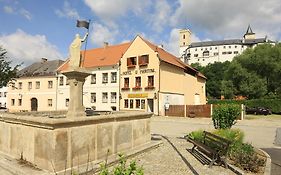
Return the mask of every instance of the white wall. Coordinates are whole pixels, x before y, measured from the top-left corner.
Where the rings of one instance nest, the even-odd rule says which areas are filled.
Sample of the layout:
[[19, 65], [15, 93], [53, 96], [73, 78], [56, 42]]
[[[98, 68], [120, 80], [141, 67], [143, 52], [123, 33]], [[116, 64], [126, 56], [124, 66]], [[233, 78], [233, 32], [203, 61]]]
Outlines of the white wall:
[[[119, 110], [119, 68], [117, 65], [113, 66], [112, 66], [96, 68], [92, 69], [92, 73], [97, 75], [96, 76], [96, 84], [91, 84], [91, 76], [88, 76], [83, 87], [83, 105], [86, 107], [90, 107], [95, 106], [97, 111], [98, 110], [112, 110], [112, 106], [116, 107], [116, 110]], [[69, 98], [69, 85], [66, 85], [66, 78], [64, 75], [60, 74], [58, 77], [63, 76], [64, 78], [64, 85], [62, 86], [59, 85], [59, 78], [58, 79], [58, 104], [57, 109], [60, 110], [67, 110], [66, 103], [66, 99]], [[117, 79], [116, 83], [111, 83], [111, 72], [116, 72], [117, 74]], [[103, 103], [102, 100], [102, 95], [103, 91], [108, 93], [108, 98], [107, 103]], [[104, 73], [108, 73], [108, 83], [102, 83], [102, 74]], [[116, 103], [112, 103], [111, 100], [111, 92], [116, 92]], [[94, 103], [91, 102], [91, 93], [96, 93], [96, 102]]]
[[1, 93], [0, 97], [0, 101], [1, 105], [0, 106], [2, 107], [6, 107], [7, 101], [7, 96], [6, 98], [5, 93], [7, 93], [8, 88], [7, 87], [3, 87], [1, 88], [0, 89], [0, 95]]
[[159, 93], [159, 111], [160, 115], [164, 116], [165, 114], [165, 107], [164, 107], [167, 102], [170, 105], [181, 105], [185, 104], [184, 99], [184, 95], [182, 94], [178, 94], [166, 93], [163, 92]]

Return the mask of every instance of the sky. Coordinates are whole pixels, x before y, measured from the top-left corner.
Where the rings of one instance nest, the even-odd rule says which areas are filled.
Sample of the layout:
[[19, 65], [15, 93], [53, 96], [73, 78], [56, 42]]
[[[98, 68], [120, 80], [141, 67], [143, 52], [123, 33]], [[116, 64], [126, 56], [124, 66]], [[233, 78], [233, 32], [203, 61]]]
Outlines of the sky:
[[137, 34], [157, 45], [163, 45], [164, 49], [178, 56], [179, 49], [178, 45], [179, 33], [179, 29], [187, 28], [191, 30], [192, 34], [192, 42], [228, 39], [241, 39], [249, 24], [250, 24], [257, 37], [267, 37], [272, 40], [276, 41], [280, 41], [281, 37], [281, 0], [237, 0], [233, 1], [227, 0], [77, 0], [73, 1], [67, 0], [46, 0], [42, 1], [34, 0], [28, 0], [24, 1], [16, 0], [0, 0], [0, 45], [8, 51], [8, 56], [11, 60], [13, 65], [23, 63], [22, 66], [26, 66], [38, 61], [43, 57], [49, 60], [59, 59], [66, 60], [69, 54], [69, 46], [77, 32], [82, 36], [88, 31], [85, 28], [76, 28], [76, 20], [91, 20], [87, 45], [87, 49], [102, 47], [105, 41], [112, 45], [132, 41]]

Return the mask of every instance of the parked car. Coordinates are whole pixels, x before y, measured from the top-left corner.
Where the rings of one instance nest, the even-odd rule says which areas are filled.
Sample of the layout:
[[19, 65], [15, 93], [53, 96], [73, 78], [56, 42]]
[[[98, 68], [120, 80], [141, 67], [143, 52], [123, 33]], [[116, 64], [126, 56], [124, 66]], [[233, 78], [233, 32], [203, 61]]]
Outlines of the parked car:
[[246, 114], [250, 114], [261, 115], [271, 115], [272, 113], [273, 112], [269, 109], [264, 107], [256, 107], [252, 108], [246, 107]]
[[85, 110], [86, 116], [100, 115], [98, 114], [100, 113], [98, 113], [90, 107], [86, 107]]

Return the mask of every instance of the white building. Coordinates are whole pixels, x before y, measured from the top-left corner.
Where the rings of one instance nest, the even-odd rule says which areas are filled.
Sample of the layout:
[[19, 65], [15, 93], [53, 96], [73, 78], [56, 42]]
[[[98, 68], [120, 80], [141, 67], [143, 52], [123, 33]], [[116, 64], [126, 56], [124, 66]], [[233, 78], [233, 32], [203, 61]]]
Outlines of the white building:
[[219, 62], [231, 61], [236, 55], [240, 54], [245, 50], [250, 47], [254, 47], [259, 44], [269, 43], [274, 44], [274, 42], [267, 39], [267, 37], [261, 38], [256, 38], [254, 33], [249, 25], [245, 34], [242, 39], [235, 39], [225, 40], [213, 41], [197, 42], [191, 43], [191, 34], [190, 30], [184, 29], [180, 31], [180, 38], [179, 42], [180, 50], [181, 60], [188, 64], [196, 63], [200, 63], [203, 67], [210, 63]]
[[[88, 76], [83, 87], [83, 105], [86, 107], [91, 107], [97, 110], [119, 110], [119, 97], [120, 93], [119, 82], [119, 63], [120, 59], [126, 51], [130, 44], [131, 43], [126, 43], [122, 44], [109, 46], [110, 45], [106, 44], [101, 48], [92, 49], [86, 51], [86, 57], [82, 63], [82, 67], [83, 67], [92, 72], [92, 75]], [[69, 85], [67, 85], [67, 78], [63, 75], [59, 73], [58, 76], [58, 86], [57, 93], [58, 103], [57, 110], [67, 110], [69, 101]], [[60, 71], [67, 70], [68, 66], [68, 60], [57, 70]]]
[[7, 87], [4, 87], [0, 88], [0, 107], [6, 107], [7, 103], [7, 92], [8, 88]]

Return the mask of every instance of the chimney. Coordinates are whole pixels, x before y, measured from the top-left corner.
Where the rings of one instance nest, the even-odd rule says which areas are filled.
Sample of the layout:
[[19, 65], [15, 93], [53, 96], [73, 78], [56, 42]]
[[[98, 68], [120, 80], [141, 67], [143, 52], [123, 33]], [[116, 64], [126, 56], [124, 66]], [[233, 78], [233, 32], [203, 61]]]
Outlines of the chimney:
[[163, 44], [158, 45], [159, 48], [164, 49], [164, 48]]
[[104, 42], [104, 48], [108, 47], [109, 43], [108, 42]]
[[43, 63], [47, 62], [47, 58], [41, 58], [41, 62]]

